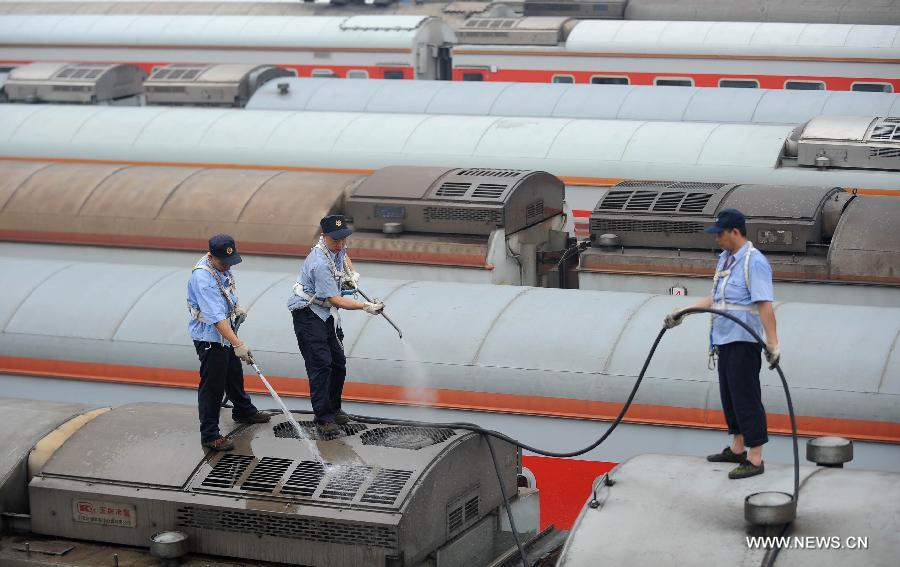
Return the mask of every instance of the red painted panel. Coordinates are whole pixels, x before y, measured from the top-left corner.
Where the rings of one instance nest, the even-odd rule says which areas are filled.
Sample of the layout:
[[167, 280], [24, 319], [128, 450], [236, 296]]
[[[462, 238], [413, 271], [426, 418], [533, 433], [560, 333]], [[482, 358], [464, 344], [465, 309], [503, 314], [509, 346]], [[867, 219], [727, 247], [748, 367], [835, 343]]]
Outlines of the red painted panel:
[[593, 481], [599, 476], [613, 468], [618, 463], [532, 456], [523, 456], [523, 466], [527, 467], [536, 477], [536, 486], [540, 491], [540, 519], [541, 529], [553, 523], [557, 529], [570, 529], [588, 498]]

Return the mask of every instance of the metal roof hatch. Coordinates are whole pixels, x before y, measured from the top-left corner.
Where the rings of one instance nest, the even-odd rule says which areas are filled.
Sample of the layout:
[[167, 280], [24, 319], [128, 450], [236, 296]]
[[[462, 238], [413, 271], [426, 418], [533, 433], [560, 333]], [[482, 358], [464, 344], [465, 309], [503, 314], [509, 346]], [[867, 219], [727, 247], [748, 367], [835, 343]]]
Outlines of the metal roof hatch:
[[270, 65], [240, 64], [221, 64], [217, 65], [197, 64], [172, 64], [156, 68], [145, 83], [147, 104], [174, 105], [198, 105], [236, 107], [243, 107], [258, 88], [267, 82], [276, 78], [294, 76], [286, 69]]
[[819, 116], [811, 120], [802, 127], [795, 130], [788, 141], [785, 152], [788, 157], [796, 156], [798, 165], [823, 169], [832, 168], [856, 168], [900, 171], [900, 117]]
[[144, 92], [143, 84], [146, 74], [139, 68], [128, 64], [48, 63], [35, 63], [15, 68], [11, 71], [5, 84], [5, 90], [10, 102], [43, 103], [69, 103], [88, 104], [105, 103], [137, 96]]
[[564, 42], [576, 21], [565, 17], [534, 17], [512, 18], [471, 17], [456, 31], [460, 44], [503, 45], [557, 45]]

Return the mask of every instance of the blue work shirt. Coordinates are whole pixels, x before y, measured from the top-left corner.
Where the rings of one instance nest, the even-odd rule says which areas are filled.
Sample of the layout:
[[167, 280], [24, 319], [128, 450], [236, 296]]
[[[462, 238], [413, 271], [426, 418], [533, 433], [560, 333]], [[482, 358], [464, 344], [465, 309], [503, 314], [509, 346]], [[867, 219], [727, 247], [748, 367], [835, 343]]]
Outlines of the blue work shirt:
[[[328, 253], [338, 269], [342, 268], [346, 252], [343, 248], [337, 255], [328, 250], [324, 251], [318, 247], [314, 247], [304, 261], [297, 281], [306, 293], [318, 299], [322, 300], [341, 295], [339, 279], [333, 274], [331, 264], [326, 256]], [[306, 307], [309, 303], [306, 298], [292, 293], [287, 303], [288, 308], [292, 311]], [[319, 318], [326, 321], [330, 315], [330, 309], [313, 303], [310, 307]]]
[[[191, 318], [188, 324], [188, 329], [192, 339], [198, 341], [216, 342], [226, 345], [230, 345], [214, 326], [214, 323], [227, 319], [230, 311], [230, 307], [220, 290], [214, 276], [205, 270], [197, 268], [192, 271], [187, 288], [187, 301], [190, 306], [200, 309], [204, 322]], [[237, 296], [227, 291], [233, 278], [232, 274], [229, 270], [224, 272], [217, 272], [221, 278], [223, 286], [230, 295], [235, 306], [238, 302]], [[200, 262], [214, 269], [209, 263], [207, 256]]]
[[[734, 256], [734, 260], [730, 265], [731, 273], [726, 286], [724, 277], [720, 278], [713, 295], [714, 305], [722, 300], [723, 286], [725, 303], [744, 305], [751, 305], [758, 302], [774, 300], [771, 268], [765, 256], [755, 248], [751, 254], [749, 264], [750, 287], [745, 283], [744, 258], [749, 248], [749, 241]], [[736, 323], [724, 317], [714, 315], [711, 340], [713, 345], [721, 345], [741, 341], [755, 343], [755, 339], [745, 330]], [[735, 311], [730, 312], [749, 325], [763, 338], [763, 329], [759, 315], [748, 311]], [[728, 251], [723, 251], [718, 258], [717, 271], [724, 270], [730, 255]]]

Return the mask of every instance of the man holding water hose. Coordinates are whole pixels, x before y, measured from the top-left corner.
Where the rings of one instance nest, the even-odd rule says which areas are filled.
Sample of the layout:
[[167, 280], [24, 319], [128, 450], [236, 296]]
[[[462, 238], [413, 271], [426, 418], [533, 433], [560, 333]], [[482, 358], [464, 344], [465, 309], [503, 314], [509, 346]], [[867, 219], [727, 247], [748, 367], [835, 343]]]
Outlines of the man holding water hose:
[[[733, 436], [732, 443], [721, 452], [707, 457], [709, 462], [730, 462], [739, 465], [728, 474], [731, 479], [749, 478], [763, 473], [762, 446], [768, 441], [766, 415], [762, 401], [759, 375], [761, 367], [760, 347], [756, 340], [738, 324], [725, 317], [712, 315], [710, 332], [710, 355], [712, 362], [717, 355], [721, 402], [729, 433]], [[772, 368], [780, 360], [780, 352], [773, 303], [772, 269], [764, 256], [747, 238], [745, 215], [735, 209], [723, 209], [717, 216], [716, 222], [705, 231], [715, 235], [716, 242], [724, 250], [719, 256], [711, 294], [691, 307], [712, 308], [730, 312], [744, 321], [761, 337], [765, 331], [766, 350], [764, 354]], [[681, 309], [665, 317], [665, 326], [670, 329], [682, 323]]]
[[353, 231], [344, 215], [330, 215], [320, 220], [322, 235], [305, 260], [288, 303], [299, 348], [303, 358], [310, 386], [311, 401], [317, 426], [324, 437], [332, 437], [340, 432], [339, 426], [347, 423], [350, 419], [341, 408], [341, 398], [346, 372], [346, 360], [343, 349], [339, 310], [362, 310], [371, 315], [381, 314], [385, 304], [377, 300], [361, 302], [344, 295], [343, 287], [353, 294], [360, 276], [354, 270], [346, 250], [346, 240]]

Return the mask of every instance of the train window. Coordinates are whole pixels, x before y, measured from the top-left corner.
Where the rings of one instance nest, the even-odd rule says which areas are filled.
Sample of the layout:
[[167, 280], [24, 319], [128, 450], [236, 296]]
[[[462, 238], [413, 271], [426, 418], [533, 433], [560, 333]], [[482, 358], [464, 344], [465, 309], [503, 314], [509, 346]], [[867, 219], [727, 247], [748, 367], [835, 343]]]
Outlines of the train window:
[[314, 69], [311, 74], [312, 77], [321, 78], [335, 78], [339, 76], [332, 70], [330, 69]]
[[784, 88], [791, 90], [825, 90], [825, 86], [824, 82], [818, 81], [786, 81]]
[[892, 85], [887, 83], [870, 83], [858, 82], [852, 84], [851, 89], [852, 91], [863, 92], [877, 92], [892, 93], [893, 89]]
[[554, 75], [551, 81], [552, 83], [571, 84], [575, 82], [574, 76], [569, 75]]
[[628, 85], [630, 80], [626, 77], [598, 76], [592, 76], [590, 80], [591, 84], [603, 84], [624, 85]]
[[693, 79], [683, 78], [656, 78], [653, 83], [657, 86], [670, 86], [689, 87], [693, 87]]
[[368, 79], [369, 77], [368, 71], [364, 70], [350, 70], [347, 74], [347, 78], [354, 79]]
[[463, 81], [483, 81], [484, 77], [482, 73], [478, 72], [464, 72], [462, 78]]
[[728, 88], [759, 88], [759, 83], [757, 80], [737, 79], [720, 79], [718, 85], [719, 87]]
[[399, 70], [384, 70], [384, 79], [404, 79], [403, 71]]

